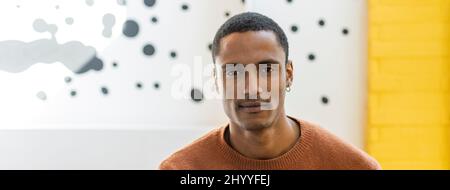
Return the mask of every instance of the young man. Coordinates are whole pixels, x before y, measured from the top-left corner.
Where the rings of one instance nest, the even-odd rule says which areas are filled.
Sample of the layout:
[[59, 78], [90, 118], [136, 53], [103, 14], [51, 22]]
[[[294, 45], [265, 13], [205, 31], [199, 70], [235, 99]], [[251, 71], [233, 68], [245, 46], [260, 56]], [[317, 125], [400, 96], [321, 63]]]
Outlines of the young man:
[[[285, 92], [290, 90], [293, 78], [293, 66], [292, 61], [288, 59], [288, 42], [284, 32], [272, 19], [257, 13], [246, 12], [232, 17], [222, 25], [216, 34], [213, 44], [212, 53], [215, 69], [216, 84], [223, 97], [223, 107], [229, 119], [229, 123], [214, 130], [175, 153], [161, 163], [160, 169], [253, 169], [258, 170], [281, 169], [380, 169], [379, 164], [367, 154], [353, 146], [344, 142], [325, 130], [309, 122], [286, 115], [284, 105]], [[266, 87], [272, 89], [271, 96], [262, 96]], [[253, 66], [258, 69], [247, 69], [247, 66]], [[268, 85], [261, 87], [268, 78]], [[240, 90], [236, 86], [245, 86]], [[231, 94], [232, 98], [224, 97]], [[235, 80], [243, 77], [245, 80]], [[242, 95], [240, 99], [238, 93]]]

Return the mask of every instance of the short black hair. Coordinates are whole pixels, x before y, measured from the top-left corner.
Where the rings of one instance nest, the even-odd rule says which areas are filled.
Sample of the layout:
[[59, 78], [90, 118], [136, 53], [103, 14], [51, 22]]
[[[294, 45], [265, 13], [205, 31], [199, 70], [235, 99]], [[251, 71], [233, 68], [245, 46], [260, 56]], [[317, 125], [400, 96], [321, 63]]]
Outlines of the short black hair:
[[220, 40], [226, 36], [232, 33], [238, 32], [257, 31], [271, 31], [275, 34], [278, 41], [280, 45], [283, 49], [285, 53], [286, 61], [287, 63], [288, 59], [289, 51], [289, 46], [287, 38], [284, 32], [281, 28], [275, 21], [268, 17], [258, 13], [252, 12], [245, 12], [236, 15], [227, 20], [218, 30], [215, 35], [214, 40], [212, 46], [212, 54], [213, 62], [215, 62], [215, 58], [220, 51], [219, 46], [220, 48]]

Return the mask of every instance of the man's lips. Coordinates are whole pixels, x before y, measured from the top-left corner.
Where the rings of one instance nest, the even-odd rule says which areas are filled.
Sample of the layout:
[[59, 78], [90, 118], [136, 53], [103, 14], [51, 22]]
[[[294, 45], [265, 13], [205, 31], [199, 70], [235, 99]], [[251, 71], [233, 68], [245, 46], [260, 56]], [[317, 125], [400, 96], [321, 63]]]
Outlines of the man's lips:
[[237, 103], [237, 106], [240, 111], [253, 113], [256, 112], [260, 112], [261, 110], [261, 102], [255, 101], [249, 101], [247, 102], [241, 102]]

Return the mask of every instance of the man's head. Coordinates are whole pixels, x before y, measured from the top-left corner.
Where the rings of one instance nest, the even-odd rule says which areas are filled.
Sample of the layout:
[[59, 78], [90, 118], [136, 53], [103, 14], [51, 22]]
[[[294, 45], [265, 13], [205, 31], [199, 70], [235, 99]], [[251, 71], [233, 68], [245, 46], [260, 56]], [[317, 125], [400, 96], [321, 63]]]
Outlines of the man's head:
[[[259, 130], [271, 126], [280, 115], [284, 115], [284, 99], [286, 87], [291, 85], [293, 77], [293, 70], [292, 63], [288, 58], [288, 43], [286, 35], [276, 22], [265, 16], [257, 13], [247, 12], [232, 17], [228, 20], [220, 27], [215, 36], [212, 47], [212, 55], [215, 68], [215, 75], [216, 81], [219, 85], [224, 96], [231, 92], [232, 98], [227, 96], [223, 100], [224, 109], [231, 122], [236, 124], [246, 130]], [[267, 91], [270, 91], [270, 97], [265, 97]], [[239, 96], [240, 92], [244, 96]], [[241, 70], [242, 66], [245, 70]]]

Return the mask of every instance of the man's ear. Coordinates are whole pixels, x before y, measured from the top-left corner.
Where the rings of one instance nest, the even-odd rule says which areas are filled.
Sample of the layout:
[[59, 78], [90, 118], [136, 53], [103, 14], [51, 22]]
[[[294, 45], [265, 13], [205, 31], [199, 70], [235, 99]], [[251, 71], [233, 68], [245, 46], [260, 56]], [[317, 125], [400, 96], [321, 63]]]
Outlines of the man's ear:
[[292, 60], [288, 60], [286, 64], [285, 71], [286, 69], [286, 84], [287, 86], [291, 86], [293, 81], [293, 72], [294, 70]]

